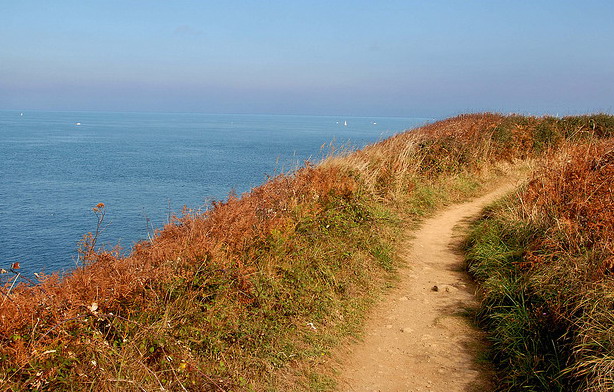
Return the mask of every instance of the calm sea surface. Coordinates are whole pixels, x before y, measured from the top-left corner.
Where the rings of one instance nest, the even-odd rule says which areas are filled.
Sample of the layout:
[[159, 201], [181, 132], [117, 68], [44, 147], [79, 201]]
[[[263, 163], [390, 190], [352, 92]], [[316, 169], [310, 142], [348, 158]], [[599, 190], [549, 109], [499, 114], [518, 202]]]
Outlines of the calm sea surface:
[[180, 213], [184, 205], [193, 209], [204, 208], [213, 200], [224, 199], [232, 189], [240, 194], [262, 183], [267, 176], [295, 168], [305, 160], [318, 161], [322, 156], [322, 145], [333, 141], [336, 146], [346, 143], [358, 148], [404, 130], [424, 124], [428, 119], [402, 118], [241, 115], [63, 112], [0, 112], [0, 268], [7, 268], [12, 262], [21, 262], [23, 272], [68, 270], [75, 265], [77, 243], [83, 234], [96, 228], [96, 219], [91, 209], [99, 202], [105, 203], [107, 211], [105, 220], [108, 225], [98, 243], [129, 248], [137, 241], [147, 238], [148, 229], [161, 227], [172, 213]]

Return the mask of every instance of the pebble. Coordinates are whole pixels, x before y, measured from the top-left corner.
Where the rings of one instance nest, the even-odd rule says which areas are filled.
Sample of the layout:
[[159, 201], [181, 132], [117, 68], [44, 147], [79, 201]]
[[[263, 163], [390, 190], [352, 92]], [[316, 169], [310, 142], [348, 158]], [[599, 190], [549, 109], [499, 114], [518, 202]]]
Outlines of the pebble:
[[451, 285], [434, 285], [431, 289], [431, 291], [437, 292], [441, 291], [442, 292], [454, 292], [460, 290], [456, 287]]

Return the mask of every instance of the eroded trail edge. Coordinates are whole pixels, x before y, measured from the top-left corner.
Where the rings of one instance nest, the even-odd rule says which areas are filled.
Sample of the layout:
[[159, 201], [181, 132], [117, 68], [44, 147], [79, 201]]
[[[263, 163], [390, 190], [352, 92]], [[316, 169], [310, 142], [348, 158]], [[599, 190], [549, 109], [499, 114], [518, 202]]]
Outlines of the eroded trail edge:
[[464, 269], [463, 255], [458, 252], [458, 245], [465, 235], [467, 223], [478, 215], [484, 207], [515, 188], [516, 184], [509, 183], [484, 196], [469, 202], [449, 207], [424, 222], [417, 232], [408, 233], [408, 241], [402, 246], [401, 255], [408, 265], [400, 274], [400, 282], [373, 310], [366, 324], [364, 340], [349, 348], [350, 352], [343, 358], [339, 386], [340, 391], [380, 391], [384, 392], [405, 391], [487, 391], [493, 389], [486, 371], [479, 363], [477, 358], [483, 347], [483, 334], [473, 326], [467, 316], [467, 310], [476, 307], [475, 288]]

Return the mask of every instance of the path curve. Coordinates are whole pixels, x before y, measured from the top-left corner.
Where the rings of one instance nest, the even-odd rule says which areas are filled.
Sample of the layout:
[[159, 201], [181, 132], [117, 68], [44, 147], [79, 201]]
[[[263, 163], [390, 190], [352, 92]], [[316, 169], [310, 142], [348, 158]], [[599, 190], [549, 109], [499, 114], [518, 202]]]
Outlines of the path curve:
[[483, 346], [484, 335], [472, 325], [465, 315], [468, 309], [476, 307], [475, 288], [463, 267], [463, 256], [458, 251], [458, 245], [466, 231], [459, 232], [458, 227], [465, 227], [471, 218], [475, 218], [484, 207], [514, 188], [515, 184], [507, 184], [484, 196], [469, 202], [451, 206], [424, 222], [417, 232], [410, 233], [411, 237], [402, 249], [401, 256], [406, 259], [408, 267], [401, 270], [399, 284], [373, 309], [365, 327], [366, 334], [363, 341], [352, 346], [341, 362], [339, 390], [350, 392], [376, 391], [385, 392], [432, 391], [452, 392], [461, 391], [488, 391], [494, 389], [485, 369], [478, 363], [477, 358]]

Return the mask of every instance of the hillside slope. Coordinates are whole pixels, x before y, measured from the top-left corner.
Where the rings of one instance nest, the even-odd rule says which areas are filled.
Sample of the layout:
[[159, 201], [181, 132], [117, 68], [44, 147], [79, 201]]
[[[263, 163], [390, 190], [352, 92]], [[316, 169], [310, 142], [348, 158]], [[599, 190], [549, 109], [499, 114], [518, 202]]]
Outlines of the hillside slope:
[[[614, 118], [604, 115], [569, 117], [561, 119], [475, 114], [448, 119], [394, 137], [345, 156], [331, 158], [315, 166], [309, 164], [294, 173], [275, 178], [239, 198], [231, 195], [227, 201], [215, 203], [204, 213], [187, 212], [157, 233], [153, 240], [137, 244], [131, 254], [122, 258], [117, 250], [96, 249], [96, 233], [85, 236], [81, 245], [82, 264], [67, 277], [45, 276], [35, 285], [18, 282], [15, 269], [7, 272], [0, 307], [0, 383], [2, 389], [79, 390], [273, 390], [326, 389], [332, 385], [332, 378], [319, 375], [330, 349], [345, 337], [358, 332], [366, 309], [395, 276], [398, 263], [394, 247], [401, 225], [409, 225], [442, 205], [482, 192], [481, 185], [509, 164], [552, 156], [566, 144], [584, 144], [613, 136]], [[99, 220], [104, 214], [104, 204], [94, 207]]]

